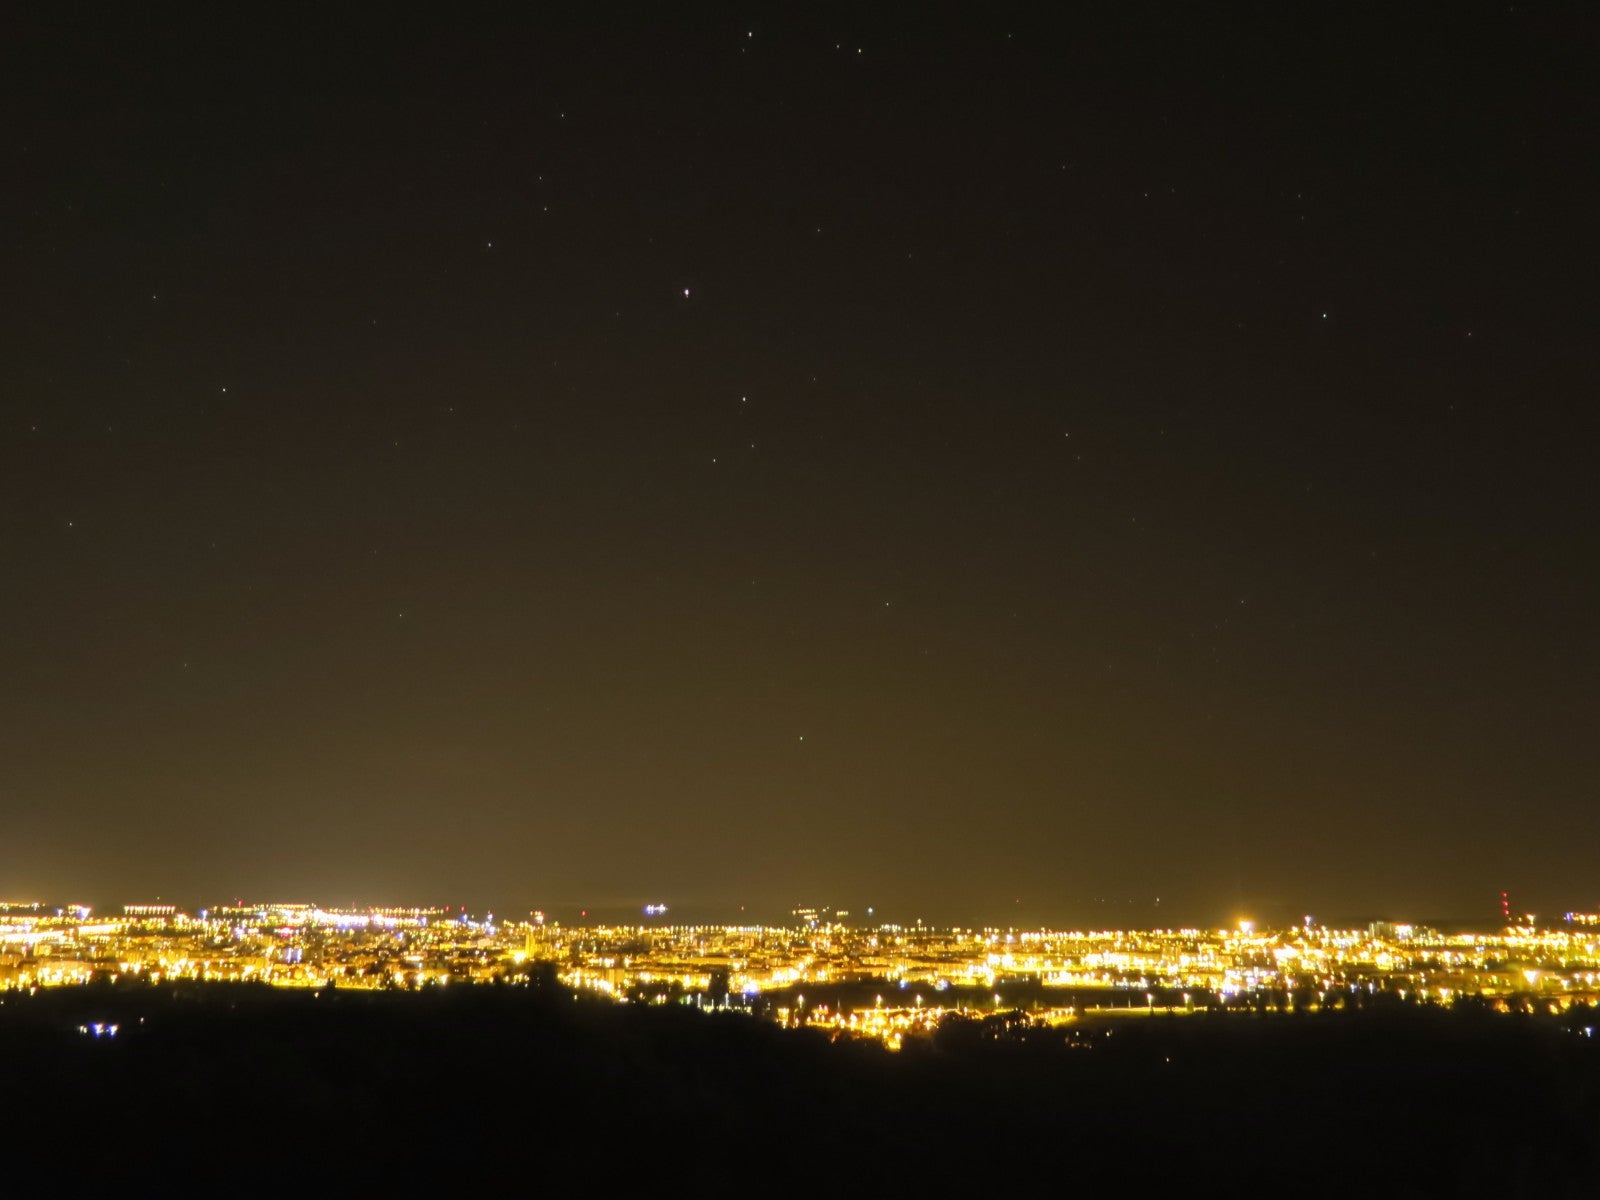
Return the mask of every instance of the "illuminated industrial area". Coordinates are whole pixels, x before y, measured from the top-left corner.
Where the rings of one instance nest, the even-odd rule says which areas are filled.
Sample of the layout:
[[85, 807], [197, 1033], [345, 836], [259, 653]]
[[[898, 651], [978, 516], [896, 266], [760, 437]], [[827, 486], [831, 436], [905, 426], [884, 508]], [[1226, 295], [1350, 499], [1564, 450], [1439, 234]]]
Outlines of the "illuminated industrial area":
[[1264, 929], [1242, 920], [1231, 928], [1079, 931], [852, 924], [846, 912], [801, 908], [783, 925], [671, 925], [666, 905], [650, 905], [637, 924], [563, 925], [535, 912], [516, 920], [443, 908], [329, 908], [307, 903], [231, 904], [188, 912], [171, 905], [130, 904], [113, 913], [28, 902], [0, 905], [0, 991], [143, 982], [220, 981], [306, 989], [430, 990], [443, 987], [516, 985], [538, 977], [617, 1002], [738, 1011], [779, 1024], [871, 1038], [897, 1050], [907, 1036], [931, 1032], [951, 1013], [1054, 1027], [1097, 1018], [1172, 1016], [1223, 1010], [1293, 1013], [1400, 1003], [1452, 1006], [1464, 1003], [1502, 1011], [1556, 1011], [1600, 1000], [1600, 915], [1569, 912], [1549, 926], [1510, 924], [1493, 932], [1455, 931], [1382, 921], [1355, 930], [1326, 927], [1309, 918], [1292, 928]]

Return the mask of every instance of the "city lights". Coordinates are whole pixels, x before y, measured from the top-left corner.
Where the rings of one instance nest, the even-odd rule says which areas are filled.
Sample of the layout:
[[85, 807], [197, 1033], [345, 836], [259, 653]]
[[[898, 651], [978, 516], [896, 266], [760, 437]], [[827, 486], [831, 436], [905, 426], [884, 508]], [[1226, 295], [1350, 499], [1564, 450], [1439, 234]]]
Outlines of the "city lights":
[[[1600, 926], [1571, 918], [1554, 930], [1514, 925], [1496, 932], [1444, 932], [1413, 924], [1378, 922], [1360, 930], [1301, 923], [1273, 931], [1241, 919], [1234, 928], [1076, 931], [849, 924], [838, 910], [798, 909], [791, 925], [561, 925], [533, 912], [526, 921], [507, 921], [456, 909], [405, 907], [344, 909], [297, 902], [219, 905], [189, 913], [168, 905], [128, 905], [115, 917], [27, 902], [0, 907], [0, 990], [180, 980], [250, 982], [285, 988], [420, 989], [529, 980], [541, 973], [569, 988], [619, 1003], [674, 1004], [733, 1012], [900, 1047], [908, 1036], [931, 1033], [951, 1014], [985, 1015], [1055, 1026], [1092, 1018], [1158, 1018], [1242, 1007], [1266, 1013], [1319, 1011], [1391, 999], [1449, 1006], [1467, 997], [1500, 1009], [1536, 1004], [1558, 1009], [1600, 998]], [[115, 1023], [83, 1024], [85, 1037], [116, 1037]], [[666, 905], [651, 903], [644, 914], [665, 917]]]

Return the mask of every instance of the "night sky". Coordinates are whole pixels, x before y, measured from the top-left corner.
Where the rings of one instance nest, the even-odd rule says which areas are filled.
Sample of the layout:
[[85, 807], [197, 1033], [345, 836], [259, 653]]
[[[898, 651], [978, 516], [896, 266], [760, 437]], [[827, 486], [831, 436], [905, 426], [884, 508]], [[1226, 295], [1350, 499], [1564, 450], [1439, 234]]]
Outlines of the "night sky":
[[0, 314], [0, 899], [456, 903], [572, 915], [657, 901], [727, 920], [825, 903], [894, 919], [1147, 925], [1338, 916], [1493, 917], [1503, 887], [1519, 912], [1599, 905], [1595, 453], [1597, 23], [1586, 6], [1440, 6], [1408, 24], [1388, 5], [1106, 6], [1043, 19], [1029, 10], [655, 7], [282, 13], [270, 6], [7, 14], [0, 32]]

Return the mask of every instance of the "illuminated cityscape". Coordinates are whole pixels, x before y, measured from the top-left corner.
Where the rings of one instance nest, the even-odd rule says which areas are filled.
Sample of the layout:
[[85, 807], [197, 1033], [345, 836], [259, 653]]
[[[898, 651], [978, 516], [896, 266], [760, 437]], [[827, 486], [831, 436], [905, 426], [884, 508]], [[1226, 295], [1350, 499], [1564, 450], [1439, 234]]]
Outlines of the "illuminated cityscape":
[[1540, 1197], [1600, 1192], [1600, 887], [1596, 793], [1595, 254], [1598, 5], [1199, 5], [295, 5], [10, 5], [0, 43], [6, 163], [0, 416], [0, 1193], [700, 1195], [1250, 1194]]
[[846, 913], [800, 908], [785, 926], [668, 925], [666, 905], [649, 905], [638, 925], [561, 925], [536, 912], [518, 920], [438, 907], [337, 908], [305, 903], [230, 904], [186, 912], [172, 905], [130, 904], [113, 913], [28, 902], [0, 905], [0, 990], [187, 981], [255, 983], [284, 988], [413, 990], [516, 983], [541, 970], [573, 989], [626, 1004], [683, 1005], [702, 1010], [733, 1010], [784, 1025], [866, 1037], [898, 1050], [907, 1035], [932, 1032], [946, 1016], [1010, 1014], [1012, 1020], [1057, 1027], [1091, 1019], [1239, 1010], [1306, 1013], [1395, 1002], [1447, 1006], [1468, 1002], [1503, 1011], [1559, 1011], [1600, 1000], [1600, 914], [1568, 913], [1553, 927], [1514, 925], [1492, 931], [1446, 931], [1402, 923], [1377, 922], [1360, 929], [1327, 928], [1310, 919], [1292, 928], [1267, 930], [1242, 920], [1234, 928], [1077, 931], [850, 924]]

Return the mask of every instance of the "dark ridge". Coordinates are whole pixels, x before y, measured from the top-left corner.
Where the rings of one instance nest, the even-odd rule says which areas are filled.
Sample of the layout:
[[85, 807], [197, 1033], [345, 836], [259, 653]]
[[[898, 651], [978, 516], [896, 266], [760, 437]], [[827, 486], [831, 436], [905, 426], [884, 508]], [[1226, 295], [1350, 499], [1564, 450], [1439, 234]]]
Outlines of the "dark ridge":
[[1600, 1015], [1580, 1006], [1556, 1017], [1405, 1007], [1327, 1014], [1224, 1013], [1083, 1022], [1064, 1030], [1033, 1027], [1018, 1013], [952, 1020], [893, 1055], [876, 1044], [781, 1028], [738, 1014], [595, 1002], [550, 984], [450, 987], [416, 993], [290, 992], [249, 985], [102, 986], [7, 995], [0, 1007], [0, 1139], [12, 1181], [44, 1176], [146, 1187], [177, 1175], [223, 1191], [287, 1185], [294, 1178], [361, 1188], [418, 1184], [455, 1188], [544, 1177], [585, 1179], [606, 1194], [643, 1187], [824, 1191], [964, 1185], [1004, 1190], [1023, 1182], [1136, 1187], [1277, 1187], [1292, 1178], [1294, 1195], [1529, 1195], [1590, 1178], [1600, 1159], [1600, 1054], [1590, 1032]]

